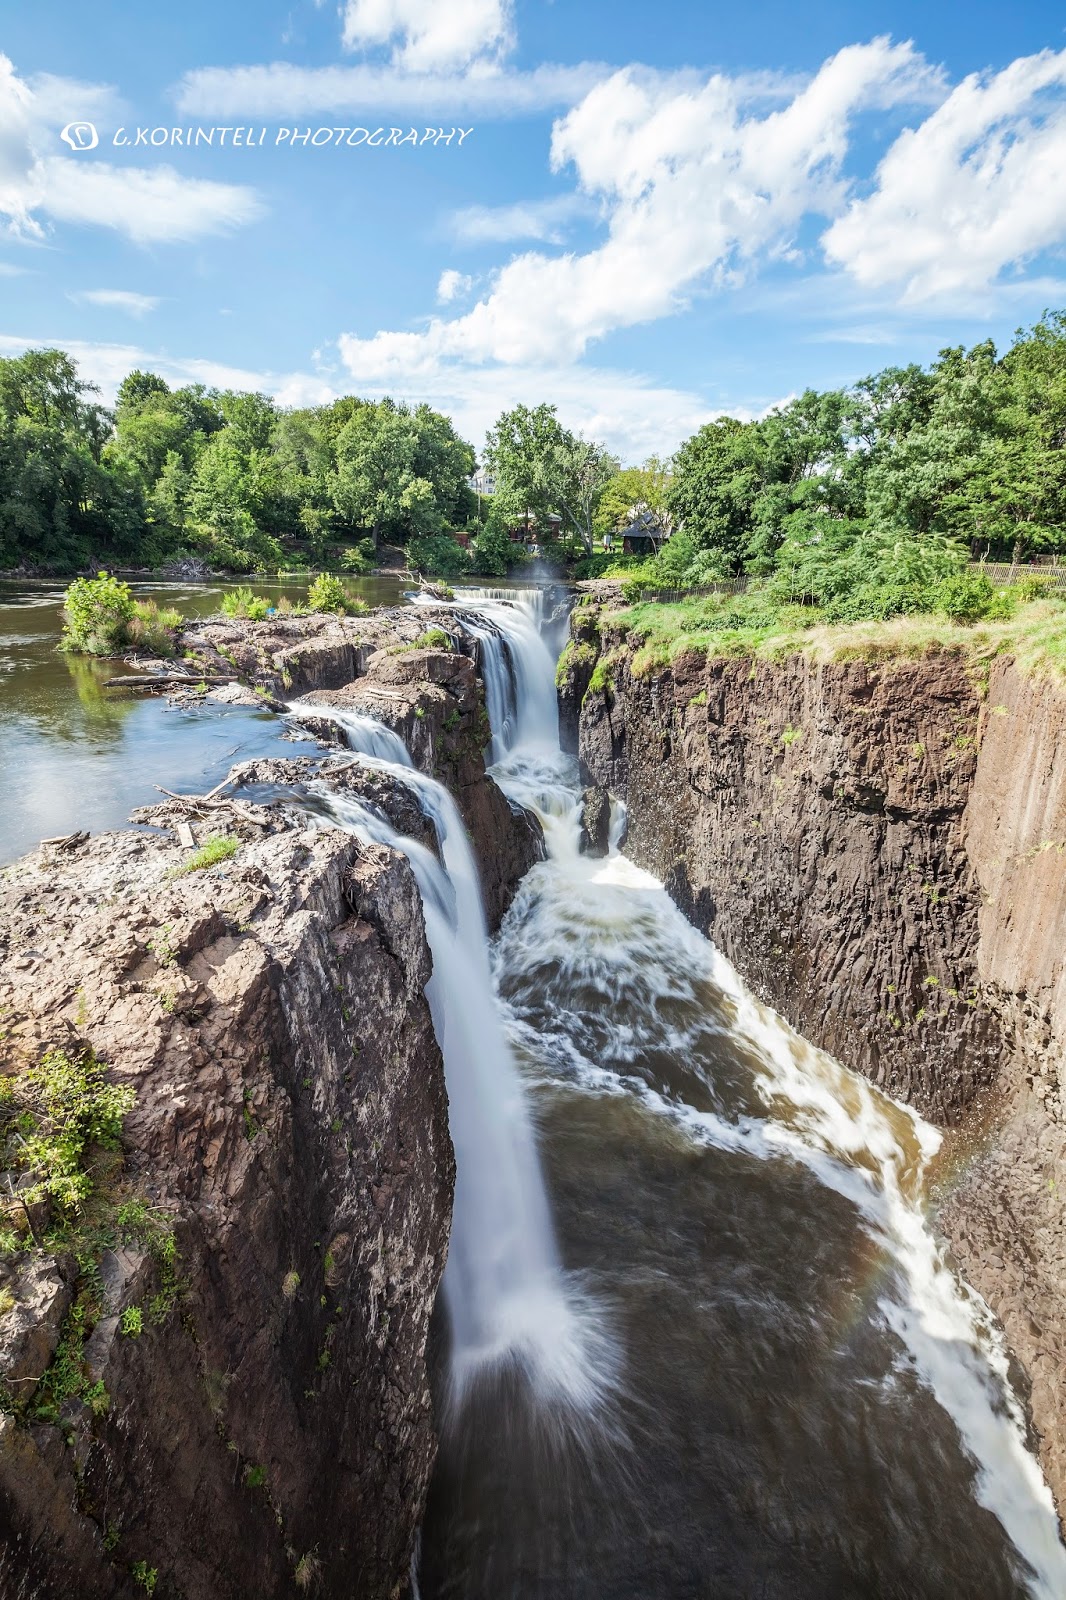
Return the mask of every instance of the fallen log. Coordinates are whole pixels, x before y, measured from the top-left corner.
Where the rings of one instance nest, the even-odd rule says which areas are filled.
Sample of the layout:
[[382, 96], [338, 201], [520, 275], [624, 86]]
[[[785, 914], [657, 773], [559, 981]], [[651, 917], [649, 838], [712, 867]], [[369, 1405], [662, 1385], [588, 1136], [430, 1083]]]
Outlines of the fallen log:
[[106, 679], [103, 687], [155, 687], [159, 688], [180, 687], [194, 687], [201, 684], [212, 685], [239, 681], [239, 674], [217, 675], [198, 675], [194, 677], [185, 677], [149, 675], [131, 675]]
[[234, 799], [217, 799], [211, 798], [218, 790], [213, 790], [203, 796], [179, 794], [157, 785], [152, 786], [169, 799], [183, 804], [193, 810], [200, 811], [205, 810], [209, 811], [228, 810], [243, 820], [256, 827], [269, 829], [272, 825], [271, 821], [260, 817], [249, 807]]

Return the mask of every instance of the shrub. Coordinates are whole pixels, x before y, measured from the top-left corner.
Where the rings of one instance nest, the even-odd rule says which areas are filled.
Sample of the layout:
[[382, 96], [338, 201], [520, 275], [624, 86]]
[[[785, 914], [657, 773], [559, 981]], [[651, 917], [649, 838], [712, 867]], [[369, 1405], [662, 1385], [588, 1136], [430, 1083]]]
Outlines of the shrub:
[[58, 1049], [48, 1051], [39, 1064], [13, 1083], [4, 1101], [0, 1148], [4, 1166], [22, 1170], [30, 1180], [18, 1196], [26, 1208], [48, 1199], [65, 1211], [78, 1214], [93, 1192], [93, 1176], [89, 1166], [89, 1150], [94, 1145], [107, 1150], [117, 1149], [125, 1118], [135, 1102], [135, 1090], [106, 1082], [106, 1067], [89, 1048], [77, 1056]]
[[143, 1331], [143, 1314], [139, 1306], [128, 1306], [122, 1315], [120, 1324], [123, 1335], [134, 1338], [139, 1337]]
[[127, 627], [128, 642], [136, 648], [143, 649], [159, 656], [174, 655], [176, 636], [183, 624], [183, 617], [174, 607], [160, 608], [154, 599], [134, 602], [133, 615]]
[[117, 653], [127, 641], [127, 631], [134, 614], [134, 604], [129, 585], [101, 571], [95, 579], [78, 578], [66, 590], [63, 603], [64, 626], [60, 647], [71, 652], [105, 656]]
[[964, 572], [942, 580], [934, 588], [932, 609], [954, 621], [969, 623], [978, 619], [1011, 616], [1014, 606], [1014, 597], [1009, 590], [996, 588], [985, 573]]
[[349, 595], [342, 582], [335, 576], [323, 573], [314, 579], [308, 590], [307, 602], [311, 611], [322, 613], [331, 612], [357, 614], [361, 608], [365, 610], [365, 603], [353, 600]]
[[447, 577], [461, 577], [470, 573], [471, 563], [466, 551], [455, 539], [446, 534], [419, 537], [411, 540], [407, 546], [409, 564], [416, 571]]
[[452, 643], [448, 635], [442, 629], [434, 627], [429, 629], [416, 639], [409, 648], [413, 650], [422, 649], [434, 649], [446, 651], [451, 651]]
[[270, 601], [265, 597], [257, 596], [251, 588], [245, 585], [241, 585], [223, 595], [221, 609], [225, 615], [234, 618], [258, 621], [265, 620], [270, 609]]

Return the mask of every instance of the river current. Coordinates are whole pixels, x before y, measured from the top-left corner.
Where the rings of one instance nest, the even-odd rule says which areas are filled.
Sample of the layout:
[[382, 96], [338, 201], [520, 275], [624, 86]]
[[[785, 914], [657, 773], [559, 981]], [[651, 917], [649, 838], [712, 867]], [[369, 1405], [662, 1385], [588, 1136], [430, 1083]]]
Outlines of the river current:
[[614, 849], [602, 862], [580, 855], [577, 766], [559, 751], [551, 651], [529, 596], [479, 603], [497, 782], [542, 819], [549, 856], [527, 875], [491, 953], [497, 1004], [536, 1128], [559, 1266], [556, 1286], [572, 1313], [561, 1334], [556, 1301], [545, 1299], [543, 1362], [559, 1361], [555, 1387], [527, 1359], [528, 1329], [510, 1359], [490, 1358], [452, 1406], [448, 1372], [441, 1372], [442, 1451], [423, 1532], [419, 1573], [421, 1600], [771, 1600], [991, 1600], [1066, 1596], [1066, 1560], [1050, 1495], [1031, 1449], [1002, 1340], [985, 1305], [956, 1275], [925, 1219], [925, 1169], [940, 1140], [934, 1129], [800, 1038], [751, 996], [723, 956], [682, 918], [659, 883]]

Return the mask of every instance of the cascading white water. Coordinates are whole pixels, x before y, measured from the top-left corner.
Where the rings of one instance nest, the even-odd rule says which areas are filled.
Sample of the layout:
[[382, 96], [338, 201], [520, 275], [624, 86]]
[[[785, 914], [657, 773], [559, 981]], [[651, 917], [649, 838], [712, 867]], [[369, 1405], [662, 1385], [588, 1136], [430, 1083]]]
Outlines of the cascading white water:
[[[600, 863], [578, 854], [580, 792], [575, 766], [546, 735], [554, 689], [552, 666], [530, 642], [536, 619], [519, 604], [493, 607], [492, 619], [509, 648], [503, 654], [498, 636], [482, 637], [487, 660], [502, 655], [500, 670], [513, 669], [514, 720], [502, 732], [493, 776], [514, 800], [540, 813], [550, 857], [529, 873], [499, 938], [495, 968], [515, 985], [524, 972], [558, 998], [558, 1029], [549, 1040], [540, 1027], [531, 1056], [555, 1058], [561, 1079], [595, 1094], [635, 1094], [655, 1116], [665, 1116], [694, 1140], [768, 1161], [796, 1160], [855, 1207], [861, 1225], [896, 1269], [875, 1310], [894, 1332], [922, 1383], [952, 1419], [976, 1468], [975, 1498], [997, 1517], [1021, 1558], [1020, 1579], [1038, 1600], [1060, 1600], [1066, 1593], [1066, 1559], [1050, 1493], [1027, 1443], [1023, 1411], [1009, 1383], [1007, 1350], [982, 1299], [952, 1272], [924, 1217], [926, 1165], [941, 1141], [935, 1129], [793, 1033], [775, 1013], [755, 1001], [725, 958], [684, 920], [657, 881], [617, 854]], [[677, 1026], [673, 1008], [688, 1005], [707, 1027], [699, 993], [710, 983], [732, 1006], [730, 1033], [759, 1064], [752, 1085], [760, 1113], [743, 1115], [698, 1109], [632, 1075], [632, 1027], [619, 1024], [616, 1051], [604, 1051], [601, 1031], [591, 1056], [582, 1054], [582, 1019], [565, 1014], [569, 994], [598, 994], [597, 1019], [638, 1010], [645, 1037], [662, 1030], [664, 1047], [681, 1061], [693, 1059], [693, 1044]], [[522, 1017], [512, 1016], [512, 1033], [522, 1040]], [[715, 1084], [701, 1085], [715, 1098]]]
[[479, 642], [481, 670], [486, 692], [486, 703], [492, 735], [491, 758], [494, 763], [502, 762], [511, 750], [533, 748], [549, 754], [558, 750], [558, 710], [554, 684], [554, 663], [539, 627], [543, 616], [543, 592], [523, 590], [517, 601], [505, 591], [470, 591], [452, 603]]
[[412, 766], [408, 751], [395, 733], [367, 717], [331, 709], [327, 713], [368, 767], [390, 774], [413, 791], [436, 831], [443, 863], [423, 845], [399, 834], [382, 815], [357, 798], [322, 784], [316, 786], [331, 820], [361, 837], [397, 848], [409, 859], [421, 891], [434, 971], [426, 991], [445, 1065], [457, 1173], [451, 1242], [443, 1286], [451, 1325], [452, 1400], [457, 1404], [478, 1373], [512, 1362], [525, 1370], [538, 1398], [585, 1410], [593, 1409], [609, 1377], [610, 1359], [591, 1307], [561, 1272], [525, 1094], [504, 1030], [491, 979], [487, 936], [476, 865], [463, 822], [447, 789]]

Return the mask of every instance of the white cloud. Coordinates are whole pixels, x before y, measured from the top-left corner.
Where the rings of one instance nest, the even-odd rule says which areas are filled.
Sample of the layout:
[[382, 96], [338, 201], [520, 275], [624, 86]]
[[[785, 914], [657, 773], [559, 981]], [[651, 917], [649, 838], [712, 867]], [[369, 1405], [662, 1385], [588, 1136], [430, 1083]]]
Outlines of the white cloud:
[[881, 40], [840, 50], [786, 105], [763, 114], [748, 102], [749, 84], [717, 75], [697, 86], [626, 68], [595, 88], [553, 130], [552, 165], [574, 165], [582, 193], [605, 208], [609, 236], [599, 248], [583, 254], [520, 254], [496, 274], [491, 292], [465, 316], [449, 321], [437, 318], [422, 332], [380, 332], [370, 339], [343, 336], [341, 350], [352, 372], [397, 382], [406, 374], [420, 378], [440, 362], [561, 363], [580, 359], [589, 344], [611, 332], [676, 312], [696, 288], [730, 282], [760, 256], [789, 247], [792, 233], [810, 211], [834, 215], [846, 200], [841, 174], [851, 121], [858, 111], [940, 93], [939, 78], [910, 47]]
[[466, 67], [478, 59], [499, 57], [514, 44], [509, 0], [387, 0], [347, 0], [343, 8], [343, 38], [346, 48], [394, 45], [393, 60], [405, 70], [421, 72]]
[[904, 304], [986, 289], [1006, 269], [1062, 242], [1066, 229], [1066, 52], [1046, 52], [1017, 60], [997, 74], [968, 76], [923, 124], [900, 135], [878, 167], [876, 189], [868, 198], [855, 200], [827, 231], [822, 241], [828, 258], [846, 268], [862, 284], [873, 287], [900, 286]]
[[527, 116], [572, 106], [610, 71], [597, 63], [568, 66], [542, 65], [530, 71], [518, 71], [480, 63], [470, 71], [436, 70], [415, 73], [389, 66], [367, 65], [306, 68], [282, 62], [266, 65], [197, 69], [183, 76], [175, 91], [178, 111], [188, 117], [248, 117], [277, 118], [289, 126], [296, 117], [337, 114], [363, 126], [367, 117], [404, 114], [433, 116], [450, 125], [462, 117], [511, 118]]
[[493, 207], [478, 205], [462, 208], [451, 215], [450, 226], [454, 237], [461, 242], [470, 244], [497, 243], [525, 240], [561, 243], [564, 237], [564, 225], [594, 209], [586, 197], [576, 194], [568, 194], [537, 201], [521, 201], [508, 205]]
[[100, 119], [114, 102], [110, 91], [103, 86], [78, 84], [52, 77], [23, 81], [7, 57], [0, 53], [0, 222], [13, 237], [29, 240], [45, 237], [45, 219], [114, 228], [141, 244], [193, 239], [252, 221], [264, 210], [251, 188], [183, 177], [170, 167], [115, 167], [88, 155], [52, 154], [59, 144], [58, 127], [75, 118]]
[[473, 279], [469, 276], [461, 273], [454, 269], [445, 269], [441, 274], [437, 289], [437, 297], [438, 303], [447, 304], [467, 294], [473, 286]]
[[222, 232], [253, 221], [264, 215], [264, 208], [254, 191], [243, 186], [183, 177], [170, 166], [149, 169], [114, 166], [101, 162], [82, 162], [76, 158], [50, 157], [38, 163], [38, 205], [57, 220], [85, 224], [102, 224], [123, 232], [137, 243], [174, 242]]
[[78, 303], [86, 303], [104, 308], [122, 311], [138, 319], [157, 308], [161, 301], [157, 297], [131, 291], [101, 289], [77, 291], [68, 297]]
[[0, 277], [4, 277], [8, 278], [25, 275], [27, 269], [21, 267], [7, 262], [0, 262]]

